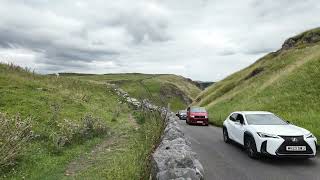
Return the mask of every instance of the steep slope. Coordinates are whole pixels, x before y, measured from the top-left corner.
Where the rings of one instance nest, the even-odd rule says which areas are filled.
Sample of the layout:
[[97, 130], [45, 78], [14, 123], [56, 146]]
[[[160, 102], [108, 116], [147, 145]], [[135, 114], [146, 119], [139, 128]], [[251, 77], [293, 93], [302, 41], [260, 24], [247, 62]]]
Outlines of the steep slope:
[[196, 85], [201, 89], [204, 90], [208, 87], [214, 84], [214, 82], [204, 81], [195, 81]]
[[171, 109], [174, 111], [185, 108], [189, 104], [193, 101], [193, 100], [201, 91], [195, 84], [192, 80], [185, 78], [181, 76], [165, 74], [149, 74], [130, 73], [126, 74], [116, 74], [94, 75], [70, 74], [63, 74], [73, 78], [101, 83], [110, 83], [118, 85], [126, 91], [132, 96], [141, 99], [148, 99], [152, 101], [156, 104], [163, 106], [167, 106], [168, 103], [170, 103]]
[[226, 116], [233, 111], [240, 110], [262, 110], [271, 111], [296, 124], [312, 130], [318, 138], [320, 135], [320, 103], [320, 33], [320, 29], [318, 28], [300, 34], [285, 41], [282, 48], [278, 51], [269, 54], [260, 59], [250, 66], [240, 71], [233, 74], [208, 88], [198, 96], [194, 104], [204, 106], [210, 111], [210, 121], [215, 124], [221, 125]]

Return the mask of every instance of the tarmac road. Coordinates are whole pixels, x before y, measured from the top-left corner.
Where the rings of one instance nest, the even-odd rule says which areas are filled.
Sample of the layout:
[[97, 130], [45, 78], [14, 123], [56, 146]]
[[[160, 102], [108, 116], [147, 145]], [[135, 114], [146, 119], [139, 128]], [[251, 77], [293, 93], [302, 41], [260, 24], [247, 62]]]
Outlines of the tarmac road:
[[178, 123], [181, 129], [185, 134], [186, 136], [191, 142], [192, 149], [198, 154], [199, 159], [204, 167], [205, 171], [205, 179], [208, 180], [320, 180], [320, 161], [319, 157], [305, 160], [295, 159], [261, 158], [257, 160], [250, 159], [245, 152], [242, 147], [234, 143], [227, 144], [223, 141], [221, 128], [213, 126], [195, 126], [187, 125], [184, 120], [179, 120]]

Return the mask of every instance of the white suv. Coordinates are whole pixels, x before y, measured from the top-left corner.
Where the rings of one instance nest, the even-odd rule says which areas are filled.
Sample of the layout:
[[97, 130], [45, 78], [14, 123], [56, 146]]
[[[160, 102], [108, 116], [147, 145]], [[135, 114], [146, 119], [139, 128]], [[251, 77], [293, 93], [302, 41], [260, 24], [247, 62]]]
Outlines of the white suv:
[[309, 131], [291, 124], [281, 119], [272, 113], [259, 111], [244, 111], [240, 112], [235, 112], [230, 114], [223, 124], [223, 137], [225, 142], [227, 143], [232, 140], [244, 146], [250, 158], [257, 158], [259, 154], [283, 157], [303, 157], [308, 158], [317, 156], [316, 155], [317, 138]]

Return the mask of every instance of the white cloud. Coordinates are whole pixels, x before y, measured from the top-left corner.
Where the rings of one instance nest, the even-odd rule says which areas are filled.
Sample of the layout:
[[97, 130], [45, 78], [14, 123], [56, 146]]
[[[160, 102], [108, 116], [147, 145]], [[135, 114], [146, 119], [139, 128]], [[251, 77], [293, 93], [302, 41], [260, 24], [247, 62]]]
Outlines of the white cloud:
[[67, 71], [90, 73], [128, 72], [161, 73], [170, 73], [179, 74], [199, 80], [218, 80], [252, 63], [267, 52], [277, 50], [285, 39], [302, 31], [318, 26], [320, 22], [320, 4], [315, 0], [283, 0], [277, 1], [245, 0], [241, 1], [229, 0], [224, 1], [192, 0], [181, 1], [175, 0], [142, 0], [138, 1], [122, 0], [113, 1], [109, 0], [59, 0], [55, 1], [41, 0], [1, 0], [0, 5], [0, 57], [6, 61], [33, 68], [42, 73], [49, 73]]

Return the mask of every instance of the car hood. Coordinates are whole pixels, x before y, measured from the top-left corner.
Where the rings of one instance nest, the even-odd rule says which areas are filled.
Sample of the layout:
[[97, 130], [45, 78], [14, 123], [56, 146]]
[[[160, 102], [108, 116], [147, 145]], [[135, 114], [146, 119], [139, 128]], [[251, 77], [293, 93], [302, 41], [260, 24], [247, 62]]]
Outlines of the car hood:
[[206, 116], [209, 114], [205, 112], [193, 112], [191, 113], [190, 114], [190, 115], [199, 116]]
[[291, 136], [295, 136], [304, 135], [310, 133], [308, 130], [298, 127], [294, 125], [288, 124], [290, 125], [250, 125], [256, 132], [260, 132], [265, 133], [276, 135]]

